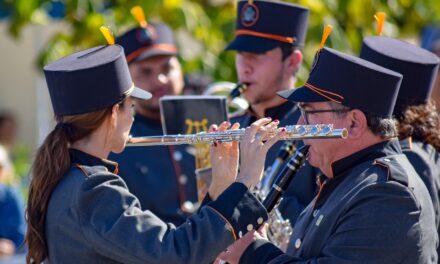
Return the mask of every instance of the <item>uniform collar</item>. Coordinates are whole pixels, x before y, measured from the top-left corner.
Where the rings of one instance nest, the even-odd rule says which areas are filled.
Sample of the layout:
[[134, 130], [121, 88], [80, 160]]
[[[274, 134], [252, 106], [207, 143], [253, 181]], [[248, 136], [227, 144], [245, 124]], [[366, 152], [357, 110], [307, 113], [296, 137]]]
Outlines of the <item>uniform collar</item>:
[[113, 173], [117, 174], [118, 172], [118, 163], [108, 160], [99, 158], [91, 155], [87, 153], [81, 151], [77, 149], [70, 148], [69, 150], [71, 161], [71, 163], [88, 166], [103, 166], [107, 168], [107, 170]]
[[384, 141], [373, 145], [357, 152], [347, 157], [337, 161], [332, 164], [334, 178], [331, 179], [322, 175], [317, 179], [320, 186], [320, 190], [317, 195], [313, 208], [320, 208], [325, 202], [331, 194], [344, 179], [348, 176], [350, 171], [355, 167], [360, 164], [367, 161], [372, 160], [390, 155], [398, 154], [402, 153], [399, 143], [398, 139], [392, 139], [390, 140]]
[[[277, 119], [281, 120], [286, 114], [288, 112], [297, 107], [295, 103], [288, 101], [286, 101], [286, 102], [274, 107], [268, 108], [265, 111], [265, 117], [270, 117], [274, 120]], [[253, 111], [251, 107], [248, 108], [248, 113], [253, 116], [256, 117], [256, 115], [254, 111]]]
[[335, 178], [341, 175], [345, 172], [349, 170], [357, 165], [369, 160], [374, 160], [383, 157], [396, 154], [401, 154], [402, 152], [401, 148], [397, 139], [391, 139], [373, 145], [359, 151], [349, 156], [335, 162], [332, 165], [333, 174]]
[[412, 138], [410, 137], [403, 139], [399, 141], [400, 145], [402, 150], [411, 150], [412, 148]]

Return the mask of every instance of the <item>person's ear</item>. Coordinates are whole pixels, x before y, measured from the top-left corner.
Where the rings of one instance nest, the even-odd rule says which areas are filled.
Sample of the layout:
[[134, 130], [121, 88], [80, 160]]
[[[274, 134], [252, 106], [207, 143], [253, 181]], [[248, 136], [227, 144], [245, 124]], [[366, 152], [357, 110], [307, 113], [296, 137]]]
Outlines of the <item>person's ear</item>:
[[289, 74], [291, 74], [291, 75], [299, 70], [300, 67], [302, 62], [303, 56], [302, 52], [299, 50], [295, 49], [286, 59], [287, 67], [289, 70]]
[[352, 139], [356, 139], [362, 137], [365, 132], [368, 128], [367, 119], [364, 113], [357, 109], [355, 109], [348, 112], [346, 121], [348, 133], [348, 137]]
[[116, 127], [118, 119], [118, 117], [120, 113], [120, 105], [118, 104], [114, 104], [116, 105], [113, 105], [110, 117], [110, 124], [112, 128]]

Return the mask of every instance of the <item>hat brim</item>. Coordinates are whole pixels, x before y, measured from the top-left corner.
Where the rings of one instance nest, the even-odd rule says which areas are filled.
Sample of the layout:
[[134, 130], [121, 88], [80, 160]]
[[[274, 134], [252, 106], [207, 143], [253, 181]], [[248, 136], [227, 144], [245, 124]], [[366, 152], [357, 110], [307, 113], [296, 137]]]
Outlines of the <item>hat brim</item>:
[[280, 92], [276, 93], [283, 98], [288, 100], [288, 101], [301, 103], [324, 102], [328, 101], [330, 100], [324, 97], [304, 86], [297, 88]]
[[168, 49], [164, 49], [157, 48], [153, 49], [147, 50], [143, 52], [132, 61], [133, 62], [142, 61], [142, 60], [157, 56], [177, 56], [177, 49], [176, 51], [172, 51]]
[[147, 100], [151, 98], [152, 96], [152, 94], [144, 90], [134, 86], [131, 92], [130, 94], [129, 92], [129, 96], [139, 99]]
[[238, 35], [225, 49], [225, 51], [233, 50], [241, 52], [264, 53], [275, 48], [280, 46], [283, 42], [278, 41], [250, 35]]

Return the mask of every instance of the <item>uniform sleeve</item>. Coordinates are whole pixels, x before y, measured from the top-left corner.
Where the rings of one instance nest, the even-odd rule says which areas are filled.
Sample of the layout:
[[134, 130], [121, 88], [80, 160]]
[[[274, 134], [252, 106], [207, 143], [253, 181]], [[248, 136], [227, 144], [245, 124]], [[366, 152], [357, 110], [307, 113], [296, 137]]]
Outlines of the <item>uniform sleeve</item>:
[[96, 251], [119, 262], [130, 263], [208, 263], [214, 260], [218, 254], [234, 241], [237, 232], [242, 232], [248, 221], [257, 221], [259, 217], [268, 218], [264, 208], [248, 191], [244, 185], [237, 183], [232, 185], [214, 202], [203, 208], [196, 214], [188, 218], [186, 222], [178, 227], [163, 222], [149, 211], [142, 211], [138, 201], [127, 189], [124, 182], [116, 175], [110, 174], [90, 175], [83, 185], [77, 199], [77, 209], [82, 231], [87, 240]]
[[[255, 242], [248, 247], [240, 260], [240, 263], [263, 263], [278, 264], [282, 263], [313, 264], [369, 263], [373, 264], [402, 263], [404, 259], [416, 256], [420, 246], [425, 241], [421, 241], [419, 220], [420, 210], [412, 194], [398, 183], [389, 182], [368, 187], [362, 190], [352, 202], [347, 206], [347, 210], [335, 225], [335, 230], [321, 251], [319, 257], [308, 259], [300, 259], [285, 254], [268, 242]], [[308, 248], [314, 245], [307, 245]]]

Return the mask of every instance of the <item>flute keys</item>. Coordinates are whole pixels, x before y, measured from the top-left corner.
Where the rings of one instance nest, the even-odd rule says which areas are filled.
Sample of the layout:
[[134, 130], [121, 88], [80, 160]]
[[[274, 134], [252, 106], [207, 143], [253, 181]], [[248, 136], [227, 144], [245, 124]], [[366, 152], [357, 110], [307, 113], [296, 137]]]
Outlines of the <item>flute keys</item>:
[[323, 126], [321, 130], [321, 134], [326, 135], [330, 133], [331, 133], [332, 129], [332, 127], [328, 125], [324, 125], [326, 126]]
[[317, 135], [320, 131], [320, 130], [318, 126], [315, 126], [311, 127], [308, 133], [313, 136]]
[[297, 125], [296, 130], [299, 135], [305, 135], [307, 132], [307, 130], [305, 126], [298, 126]]

